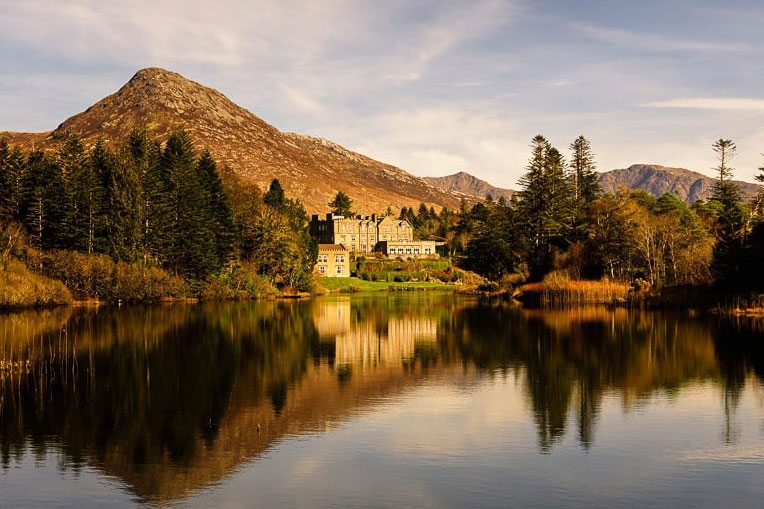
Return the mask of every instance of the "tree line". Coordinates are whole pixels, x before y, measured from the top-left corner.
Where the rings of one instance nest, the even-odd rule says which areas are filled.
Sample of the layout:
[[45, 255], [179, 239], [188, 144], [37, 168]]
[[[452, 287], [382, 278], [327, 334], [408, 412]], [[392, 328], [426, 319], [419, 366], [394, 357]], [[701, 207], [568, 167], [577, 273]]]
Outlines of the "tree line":
[[286, 198], [278, 181], [274, 179], [267, 193], [241, 182], [226, 168], [227, 178], [223, 179], [217, 164], [207, 149], [198, 152], [185, 129], [177, 129], [162, 144], [143, 131], [134, 131], [127, 139], [110, 146], [99, 140], [89, 150], [75, 134], [65, 137], [54, 152], [35, 148], [27, 153], [0, 140], [0, 220], [4, 225], [21, 224], [31, 248], [42, 251], [63, 250], [92, 255], [105, 254], [117, 261], [140, 263], [161, 268], [188, 280], [202, 282], [221, 274], [230, 273], [243, 265], [277, 285], [307, 287], [312, 269], [314, 246], [308, 234], [307, 215], [299, 202]]
[[[463, 203], [458, 211], [444, 208], [438, 213], [422, 204], [417, 212], [405, 206], [399, 216], [412, 222], [421, 238], [431, 235], [443, 237], [449, 254], [466, 268], [497, 281], [511, 274], [521, 274], [531, 281], [540, 281], [554, 271], [572, 279], [618, 279], [656, 288], [678, 285], [707, 285], [712, 283], [733, 289], [764, 289], [764, 278], [757, 269], [757, 261], [764, 259], [764, 190], [748, 204], [743, 200], [740, 189], [732, 182], [733, 170], [730, 162], [736, 151], [734, 142], [720, 138], [712, 147], [717, 157], [717, 179], [710, 199], [689, 205], [670, 193], [657, 198], [643, 191], [620, 190], [612, 194], [603, 193], [598, 181], [595, 158], [590, 142], [581, 135], [570, 146], [568, 159], [543, 136], [537, 135], [531, 142], [531, 155], [520, 183], [521, 189], [510, 200], [490, 198], [470, 207]], [[764, 183], [763, 167], [756, 179]]]

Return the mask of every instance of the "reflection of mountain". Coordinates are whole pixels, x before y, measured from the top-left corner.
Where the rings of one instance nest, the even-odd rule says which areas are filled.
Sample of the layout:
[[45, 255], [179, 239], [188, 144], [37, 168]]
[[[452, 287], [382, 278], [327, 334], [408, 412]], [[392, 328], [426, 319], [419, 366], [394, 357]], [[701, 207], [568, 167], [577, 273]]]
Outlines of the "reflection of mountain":
[[335, 297], [296, 303], [258, 303], [69, 311], [0, 316], [0, 359], [31, 360], [30, 371], [0, 372], [0, 442], [3, 466], [30, 443], [39, 452], [51, 447], [62, 453], [64, 466], [88, 464], [123, 481], [142, 501], [172, 502], [226, 478], [233, 471], [290, 435], [328, 430], [337, 423], [412, 388], [431, 377], [459, 382], [475, 371], [512, 373], [522, 384], [543, 451], [549, 450], [576, 419], [579, 441], [587, 448], [592, 441], [604, 394], [619, 394], [625, 407], [636, 405], [657, 391], [675, 392], [694, 379], [715, 382], [732, 409], [736, 395], [753, 374], [764, 375], [760, 337], [751, 342], [747, 328], [720, 328], [718, 323], [661, 314], [602, 310], [525, 312], [499, 304], [434, 294]]

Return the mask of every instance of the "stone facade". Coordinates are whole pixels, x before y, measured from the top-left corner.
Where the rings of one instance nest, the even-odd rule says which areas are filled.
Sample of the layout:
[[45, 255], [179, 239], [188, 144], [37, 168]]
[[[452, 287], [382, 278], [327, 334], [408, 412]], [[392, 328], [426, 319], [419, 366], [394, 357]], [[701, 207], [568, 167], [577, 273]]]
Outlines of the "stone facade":
[[379, 218], [375, 215], [367, 216], [357, 216], [352, 218], [327, 214], [325, 219], [320, 219], [318, 215], [313, 215], [310, 224], [310, 231], [319, 243], [332, 244], [342, 244], [353, 254], [366, 254], [374, 252], [378, 243], [384, 241], [407, 242], [413, 242], [413, 228], [408, 221], [396, 219], [389, 217]]
[[403, 242], [395, 241], [383, 241], [377, 244], [377, 251], [386, 255], [390, 258], [438, 258], [436, 247], [444, 243], [428, 240], [422, 240], [420, 241]]
[[320, 276], [331, 277], [350, 277], [350, 252], [346, 247], [340, 244], [319, 244], [317, 260], [315, 270]]

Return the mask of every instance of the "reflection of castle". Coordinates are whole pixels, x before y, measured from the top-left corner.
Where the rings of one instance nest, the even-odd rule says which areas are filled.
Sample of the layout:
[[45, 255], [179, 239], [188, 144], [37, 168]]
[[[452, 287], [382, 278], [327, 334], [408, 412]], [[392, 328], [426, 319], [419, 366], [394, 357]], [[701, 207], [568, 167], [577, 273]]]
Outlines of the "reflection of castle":
[[314, 315], [316, 326], [323, 341], [334, 341], [334, 360], [338, 364], [369, 366], [384, 365], [398, 365], [414, 356], [417, 345], [423, 343], [434, 343], [437, 337], [437, 323], [434, 318], [423, 316], [372, 316], [364, 320], [352, 319], [350, 299], [335, 301], [324, 301], [316, 305]]

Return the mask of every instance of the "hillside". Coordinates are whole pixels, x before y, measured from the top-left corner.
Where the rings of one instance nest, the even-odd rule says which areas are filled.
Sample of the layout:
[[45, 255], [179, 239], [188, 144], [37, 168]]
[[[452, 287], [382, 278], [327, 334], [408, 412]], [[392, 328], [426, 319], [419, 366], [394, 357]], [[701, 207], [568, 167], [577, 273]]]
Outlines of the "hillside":
[[437, 188], [399, 168], [379, 162], [323, 139], [283, 132], [231, 101], [222, 93], [187, 79], [176, 73], [157, 68], [147, 68], [139, 71], [119, 90], [65, 121], [52, 131], [43, 133], [22, 133], [0, 132], [0, 138], [6, 138], [10, 144], [19, 144], [28, 148], [36, 143], [45, 148], [53, 148], [69, 133], [79, 134], [88, 146], [100, 138], [108, 143], [123, 139], [133, 129], [145, 127], [154, 136], [163, 139], [177, 126], [182, 126], [188, 131], [199, 148], [207, 147], [219, 162], [228, 166], [239, 176], [264, 188], [274, 178], [279, 178], [289, 195], [301, 199], [309, 212], [325, 212], [328, 203], [337, 190], [343, 190], [352, 197], [359, 212], [380, 212], [388, 207], [415, 206], [424, 201], [427, 205], [457, 207], [461, 196]]
[[[643, 190], [657, 197], [670, 192], [686, 202], [691, 203], [700, 200], [708, 200], [711, 195], [714, 183], [714, 179], [703, 174], [685, 169], [666, 167], [658, 165], [634, 164], [625, 169], [618, 169], [602, 173], [600, 179], [602, 187], [605, 192], [615, 192], [622, 187], [637, 190]], [[758, 192], [759, 186], [753, 183], [738, 181], [734, 181], [742, 189], [745, 199], [751, 198]]]
[[466, 172], [459, 172], [455, 174], [442, 177], [425, 177], [424, 180], [433, 185], [446, 191], [460, 193], [475, 198], [484, 199], [489, 194], [496, 200], [503, 196], [507, 201], [511, 198], [515, 191], [496, 187]]

